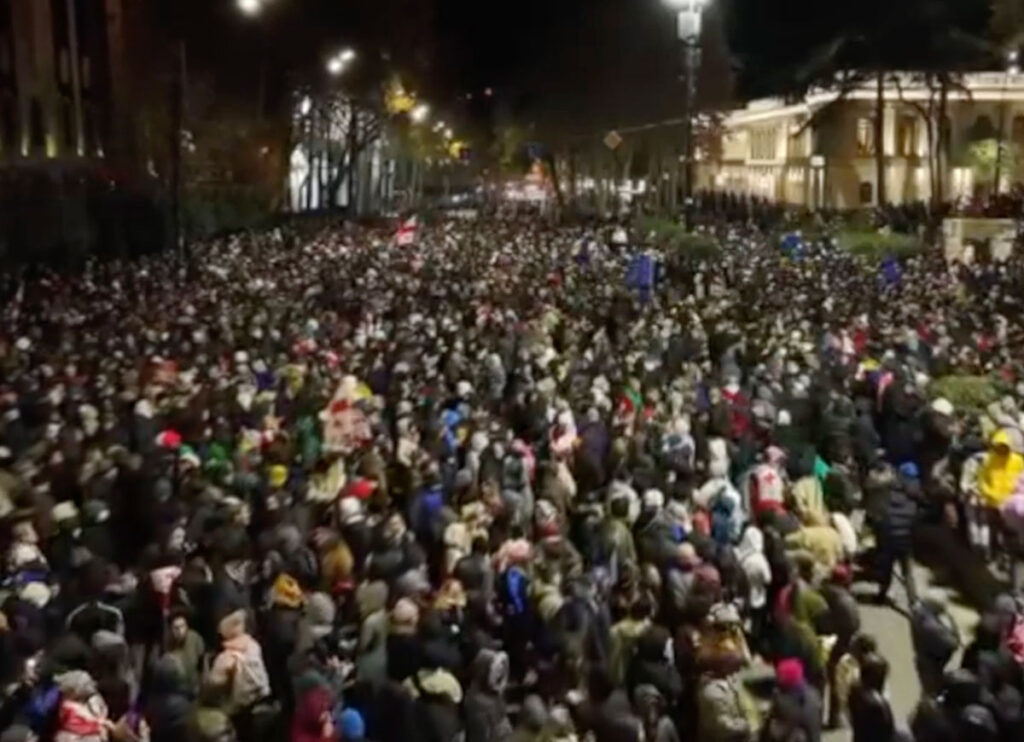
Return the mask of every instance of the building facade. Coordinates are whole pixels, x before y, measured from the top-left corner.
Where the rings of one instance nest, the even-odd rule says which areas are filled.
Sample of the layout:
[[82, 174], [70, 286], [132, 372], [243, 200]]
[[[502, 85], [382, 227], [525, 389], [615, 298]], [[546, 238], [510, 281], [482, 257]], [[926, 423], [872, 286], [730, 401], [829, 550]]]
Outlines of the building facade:
[[[726, 115], [717, 156], [700, 162], [697, 178], [700, 187], [798, 205], [846, 209], [876, 204], [878, 194], [875, 132], [876, 88], [871, 85], [854, 90], [839, 101], [835, 92], [815, 91], [796, 104], [774, 99], [755, 101]], [[992, 72], [966, 75], [964, 89], [949, 91], [947, 122], [950, 133], [950, 158], [941, 175], [946, 198], [957, 198], [995, 189], [995, 171], [1000, 173], [998, 188], [1004, 190], [1021, 177], [1019, 159], [1010, 152], [1024, 153], [1024, 75]], [[934, 94], [907, 74], [884, 88], [883, 142], [887, 200], [893, 204], [931, 199], [932, 184], [929, 127], [924, 115]], [[985, 141], [1005, 143], [997, 167], [979, 165], [974, 144]]]
[[85, 160], [104, 157], [113, 127], [115, 86], [113, 82], [120, 49], [121, 0], [0, 0], [0, 166], [29, 165], [52, 160]]

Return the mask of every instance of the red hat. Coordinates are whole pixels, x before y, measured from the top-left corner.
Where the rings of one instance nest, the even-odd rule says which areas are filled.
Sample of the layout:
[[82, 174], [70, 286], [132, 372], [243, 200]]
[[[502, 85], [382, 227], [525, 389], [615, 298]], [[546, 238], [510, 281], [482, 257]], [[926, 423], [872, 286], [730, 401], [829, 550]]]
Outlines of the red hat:
[[360, 478], [353, 481], [346, 489], [345, 496], [350, 496], [361, 500], [365, 500], [372, 495], [376, 488], [375, 483], [367, 478]]
[[784, 689], [791, 689], [799, 686], [803, 684], [805, 680], [803, 665], [799, 659], [793, 658], [789, 658], [780, 661], [776, 666], [776, 679], [779, 686]]
[[156, 441], [158, 446], [167, 449], [176, 450], [182, 445], [182, 437], [178, 432], [172, 429], [168, 429], [161, 432], [157, 437]]

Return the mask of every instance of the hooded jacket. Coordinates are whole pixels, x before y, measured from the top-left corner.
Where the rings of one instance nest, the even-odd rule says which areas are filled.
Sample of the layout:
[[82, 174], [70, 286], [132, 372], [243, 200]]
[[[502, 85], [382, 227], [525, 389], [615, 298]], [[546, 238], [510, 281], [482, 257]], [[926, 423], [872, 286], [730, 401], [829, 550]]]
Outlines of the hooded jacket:
[[466, 726], [466, 742], [503, 742], [511, 736], [512, 730], [502, 695], [508, 675], [508, 659], [506, 654], [485, 649], [480, 651], [471, 666], [472, 685], [465, 698], [464, 711]]
[[171, 655], [166, 655], [157, 661], [153, 668], [149, 686], [149, 695], [144, 714], [151, 731], [151, 742], [176, 742], [187, 738], [192, 711], [192, 703], [186, 693], [184, 673], [177, 658]]
[[990, 447], [983, 460], [978, 475], [978, 492], [983, 502], [990, 507], [1000, 507], [1012, 494], [1017, 481], [1024, 469], [1024, 457], [1012, 450], [1002, 454], [994, 449], [998, 446], [1010, 447], [1011, 441], [1009, 433], [1004, 429], [1000, 429], [992, 437]]
[[772, 580], [772, 573], [770, 565], [764, 554], [764, 535], [758, 527], [750, 526], [745, 530], [735, 551], [737, 561], [746, 579], [748, 607], [756, 610], [764, 608], [767, 603], [767, 592]]

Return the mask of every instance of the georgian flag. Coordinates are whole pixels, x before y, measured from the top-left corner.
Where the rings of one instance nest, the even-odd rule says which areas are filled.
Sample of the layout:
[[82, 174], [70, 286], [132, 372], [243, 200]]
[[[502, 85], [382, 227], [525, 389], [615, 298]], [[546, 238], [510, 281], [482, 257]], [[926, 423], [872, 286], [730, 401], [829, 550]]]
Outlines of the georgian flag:
[[418, 224], [417, 217], [414, 215], [407, 220], [401, 223], [395, 235], [396, 246], [405, 247], [415, 244], [417, 238]]

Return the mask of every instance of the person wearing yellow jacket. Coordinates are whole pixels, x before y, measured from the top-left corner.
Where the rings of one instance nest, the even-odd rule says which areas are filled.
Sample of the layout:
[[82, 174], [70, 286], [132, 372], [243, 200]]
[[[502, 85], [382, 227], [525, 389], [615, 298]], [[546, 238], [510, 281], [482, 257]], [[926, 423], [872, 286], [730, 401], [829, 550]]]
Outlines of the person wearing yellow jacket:
[[978, 473], [978, 490], [983, 505], [992, 508], [1000, 508], [1013, 492], [1017, 481], [1024, 469], [1024, 456], [1012, 450], [1010, 435], [1004, 428], [993, 433], [989, 447]]
[[1024, 457], [1012, 450], [1010, 433], [1003, 428], [992, 434], [988, 449], [978, 468], [977, 477], [977, 498], [971, 501], [966, 510], [970, 542], [987, 556], [991, 556], [993, 547], [998, 545], [1000, 538], [1001, 521], [999, 508], [1009, 499], [1024, 468]]

